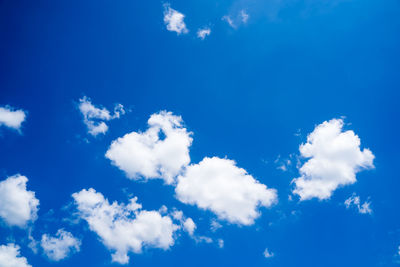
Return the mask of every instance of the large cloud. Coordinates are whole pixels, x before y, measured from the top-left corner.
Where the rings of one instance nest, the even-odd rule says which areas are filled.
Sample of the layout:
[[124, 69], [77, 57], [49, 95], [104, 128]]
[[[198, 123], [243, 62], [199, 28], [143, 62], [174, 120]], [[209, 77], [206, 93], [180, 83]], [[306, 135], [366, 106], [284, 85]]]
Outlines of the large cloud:
[[5, 107], [0, 107], [0, 126], [4, 125], [5, 126], [16, 130], [20, 130], [21, 126], [24, 121], [26, 117], [25, 111], [21, 110], [16, 110], [8, 106]]
[[80, 250], [81, 241], [73, 236], [70, 232], [67, 232], [62, 229], [59, 229], [54, 237], [47, 234], [42, 235], [41, 244], [42, 249], [49, 259], [55, 261], [59, 261], [66, 258], [71, 254]]
[[330, 198], [333, 192], [340, 186], [352, 184], [356, 182], [356, 173], [364, 169], [370, 168], [374, 167], [373, 162], [374, 156], [369, 149], [360, 150], [360, 139], [352, 130], [343, 131], [344, 123], [342, 119], [333, 119], [324, 122], [316, 127], [312, 133], [307, 136], [307, 143], [300, 145], [300, 152], [302, 157], [309, 158], [299, 169], [300, 177], [294, 179], [295, 186], [293, 193], [298, 194], [301, 200], [305, 200], [313, 198], [317, 198], [321, 200]]
[[8, 225], [12, 226], [25, 227], [27, 223], [36, 220], [39, 203], [39, 200], [35, 198], [35, 193], [31, 191], [27, 191], [27, 186], [28, 178], [24, 176], [19, 175], [15, 175], [7, 178], [6, 180], [0, 182], [0, 216]]
[[188, 31], [184, 22], [184, 19], [185, 15], [175, 10], [170, 7], [170, 4], [166, 3], [168, 4], [164, 4], [164, 22], [166, 26], [168, 31], [173, 31], [177, 33], [178, 35], [182, 33], [187, 33]]
[[33, 266], [29, 265], [26, 258], [21, 256], [20, 253], [20, 247], [14, 244], [11, 243], [7, 245], [1, 245], [0, 248], [0, 266], [3, 267], [31, 267]]
[[275, 189], [268, 189], [265, 185], [260, 183], [256, 180], [243, 169], [236, 166], [235, 162], [231, 160], [216, 157], [210, 158], [205, 157], [199, 164], [195, 164], [188, 166], [186, 172], [182, 175], [178, 177], [178, 183], [175, 190], [177, 198], [184, 203], [195, 205], [203, 209], [207, 209], [212, 211], [220, 218], [236, 224], [249, 225], [253, 224], [255, 219], [260, 215], [258, 209], [260, 206], [269, 207], [277, 201], [277, 194]]
[[114, 119], [120, 118], [121, 115], [125, 114], [125, 110], [121, 104], [117, 104], [114, 109], [114, 114], [111, 114], [110, 111], [103, 107], [98, 107], [94, 106], [89, 98], [85, 96], [79, 100], [79, 109], [83, 116], [83, 120], [88, 129], [88, 133], [93, 136], [97, 136], [99, 134], [105, 134], [108, 130], [108, 125], [104, 122]]
[[124, 264], [129, 262], [128, 252], [141, 253], [143, 247], [149, 247], [167, 249], [174, 244], [174, 233], [179, 227], [174, 224], [169, 216], [163, 216], [157, 211], [149, 211], [141, 209], [141, 205], [136, 202], [138, 198], [132, 198], [129, 204], [119, 204], [116, 202], [110, 203], [102, 194], [97, 192], [93, 189], [85, 190], [72, 194], [76, 204], [81, 218], [87, 221], [91, 230], [95, 232], [99, 236], [106, 247], [113, 251], [112, 260], [119, 263]]
[[[159, 178], [164, 179], [166, 183], [171, 184], [184, 167], [190, 162], [189, 149], [192, 142], [191, 133], [186, 130], [182, 125], [182, 117], [173, 115], [171, 112], [162, 111], [152, 115], [148, 121], [149, 129], [145, 132], [131, 132], [120, 138], [114, 140], [106, 153], [106, 157], [111, 160], [113, 164], [125, 172], [128, 178], [135, 179], [146, 178], [144, 179]], [[163, 137], [159, 136], [162, 132]]]

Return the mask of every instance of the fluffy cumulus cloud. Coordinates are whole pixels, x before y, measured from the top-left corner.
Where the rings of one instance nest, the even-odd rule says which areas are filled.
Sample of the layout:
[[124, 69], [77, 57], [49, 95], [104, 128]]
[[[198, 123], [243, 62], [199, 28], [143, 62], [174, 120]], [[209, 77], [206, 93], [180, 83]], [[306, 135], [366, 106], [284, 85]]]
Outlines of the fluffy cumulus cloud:
[[169, 216], [163, 216], [157, 211], [152, 211], [142, 210], [142, 206], [137, 203], [137, 198], [131, 198], [129, 204], [120, 204], [116, 202], [110, 203], [101, 193], [97, 192], [93, 189], [85, 190], [85, 189], [72, 195], [76, 203], [79, 215], [82, 219], [86, 220], [90, 229], [96, 233], [106, 247], [113, 251], [112, 260], [122, 264], [127, 264], [129, 260], [128, 252], [141, 253], [143, 247], [166, 249], [170, 248], [174, 243], [174, 233], [178, 228]]
[[184, 128], [182, 118], [174, 115], [170, 112], [162, 111], [152, 115], [148, 121], [149, 128], [144, 132], [131, 132], [120, 138], [114, 140], [106, 153], [106, 157], [112, 161], [112, 164], [125, 172], [128, 178], [133, 179], [138, 179], [142, 178], [146, 179], [159, 178], [164, 179], [167, 184], [173, 183], [175, 178], [190, 161], [189, 148], [192, 142], [191, 133]]
[[47, 234], [42, 235], [42, 238], [40, 244], [44, 252], [50, 260], [59, 261], [66, 258], [73, 253], [78, 252], [80, 249], [81, 241], [73, 236], [70, 232], [64, 231], [63, 229], [59, 229], [54, 237]]
[[362, 204], [361, 203], [360, 197], [353, 193], [353, 195], [347, 199], [345, 200], [345, 204], [346, 208], [348, 208], [355, 207], [358, 211], [359, 213], [364, 214], [372, 214], [372, 210], [370, 206], [371, 204], [371, 202], [367, 201]]
[[0, 218], [10, 226], [25, 227], [28, 222], [32, 222], [36, 220], [39, 203], [39, 200], [35, 197], [35, 193], [27, 190], [27, 186], [28, 178], [24, 176], [19, 175], [15, 175], [7, 178], [6, 180], [0, 182]]
[[177, 198], [184, 203], [195, 205], [203, 209], [209, 210], [213, 212], [221, 219], [234, 223], [242, 225], [251, 225], [259, 215], [258, 208], [262, 206], [269, 207], [277, 201], [277, 194], [275, 189], [270, 189], [256, 180], [243, 169], [236, 166], [235, 162], [231, 160], [216, 157], [210, 158], [205, 157], [199, 164], [193, 164], [187, 167], [186, 172], [178, 177], [178, 183], [175, 190]]
[[26, 258], [21, 256], [20, 253], [20, 247], [14, 244], [11, 243], [7, 245], [1, 245], [0, 248], [0, 266], [3, 267], [32, 267], [28, 262]]
[[308, 159], [300, 168], [299, 171], [301, 176], [292, 180], [295, 185], [293, 193], [298, 194], [301, 200], [305, 200], [313, 198], [317, 198], [321, 200], [330, 198], [333, 192], [340, 186], [352, 184], [356, 182], [356, 173], [364, 169], [373, 168], [374, 154], [368, 149], [360, 150], [360, 138], [351, 130], [343, 131], [344, 123], [342, 119], [333, 119], [324, 122], [316, 127], [312, 133], [308, 135], [306, 143], [300, 146], [300, 152], [301, 156]]
[[121, 115], [125, 114], [125, 110], [121, 104], [117, 104], [114, 109], [114, 113], [111, 115], [110, 111], [103, 107], [97, 107], [93, 105], [90, 99], [85, 96], [79, 100], [79, 106], [78, 104], [79, 109], [82, 114], [84, 122], [88, 129], [88, 133], [93, 136], [97, 136], [99, 134], [105, 134], [108, 130], [108, 126], [104, 121], [109, 121], [115, 119], [120, 118]]
[[197, 31], [197, 32], [198, 39], [199, 37], [202, 41], [203, 40], [208, 36], [211, 34], [211, 29], [207, 27], [206, 28], [202, 28]]
[[14, 108], [7, 106], [3, 107], [0, 107], [0, 126], [5, 126], [19, 131], [23, 122], [24, 122], [26, 117], [26, 113], [22, 110], [15, 110]]
[[183, 33], [187, 33], [188, 31], [185, 24], [184, 19], [185, 15], [175, 10], [170, 7], [170, 4], [166, 3], [168, 4], [164, 4], [164, 22], [166, 26], [168, 31], [173, 31], [177, 33], [178, 35]]

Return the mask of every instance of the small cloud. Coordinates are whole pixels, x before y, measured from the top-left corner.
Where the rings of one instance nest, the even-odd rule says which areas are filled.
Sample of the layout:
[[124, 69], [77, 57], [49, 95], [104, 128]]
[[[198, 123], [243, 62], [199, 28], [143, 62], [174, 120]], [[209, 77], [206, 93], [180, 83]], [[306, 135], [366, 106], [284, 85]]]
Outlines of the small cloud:
[[188, 33], [188, 29], [186, 28], [186, 24], [184, 23], [184, 19], [185, 15], [171, 8], [169, 3], [165, 3], [167, 4], [164, 4], [164, 22], [166, 26], [168, 31], [173, 31], [177, 33], [179, 35], [182, 33]]
[[28, 178], [24, 176], [18, 174], [13, 176], [9, 177], [5, 180], [0, 182], [0, 217], [7, 225], [12, 226], [16, 226], [21, 228], [25, 228], [28, 223], [34, 222], [37, 218], [38, 207], [39, 205], [39, 200], [35, 196], [35, 192], [27, 190], [27, 186]]
[[200, 38], [202, 40], [203, 40], [208, 36], [210, 35], [211, 31], [211, 29], [207, 27], [208, 28], [202, 28], [197, 31], [197, 35], [199, 39]]
[[357, 208], [359, 213], [364, 214], [372, 214], [372, 210], [370, 207], [371, 202], [369, 202], [367, 201], [362, 204], [361, 205], [360, 197], [353, 193], [353, 195], [344, 201], [347, 209], [353, 206]]
[[43, 235], [41, 241], [41, 246], [43, 249], [45, 254], [50, 260], [55, 261], [59, 261], [66, 258], [73, 253], [78, 252], [80, 249], [81, 241], [73, 236], [70, 232], [67, 232], [62, 229], [57, 231], [55, 236], [53, 237], [46, 234]]
[[241, 10], [240, 13], [241, 20], [243, 23], [247, 23], [248, 19], [249, 19], [249, 15], [245, 10]]
[[26, 116], [26, 112], [22, 110], [17, 110], [9, 106], [4, 106], [6, 107], [0, 107], [0, 126], [4, 126], [15, 130], [20, 131], [22, 124], [25, 120]]
[[236, 26], [230, 16], [226, 15], [222, 17], [222, 20], [227, 22], [229, 25], [230, 26], [235, 29], [236, 29]]
[[211, 226], [211, 231], [214, 232], [221, 228], [222, 226], [218, 221], [214, 219], [215, 220], [212, 220], [210, 224]]
[[274, 255], [274, 253], [269, 251], [267, 247], [266, 249], [265, 249], [263, 254], [265, 258], [272, 258]]
[[88, 129], [88, 133], [93, 136], [97, 136], [99, 134], [105, 134], [108, 130], [108, 125], [104, 122], [120, 118], [121, 115], [125, 114], [125, 111], [123, 105], [117, 103], [114, 109], [114, 114], [111, 114], [110, 111], [103, 107], [97, 107], [91, 103], [91, 99], [85, 96], [80, 99], [78, 107], [80, 111], [83, 116], [83, 121], [85, 125], [86, 125]]
[[218, 246], [219, 248], [223, 248], [224, 246], [224, 240], [220, 239], [218, 239]]

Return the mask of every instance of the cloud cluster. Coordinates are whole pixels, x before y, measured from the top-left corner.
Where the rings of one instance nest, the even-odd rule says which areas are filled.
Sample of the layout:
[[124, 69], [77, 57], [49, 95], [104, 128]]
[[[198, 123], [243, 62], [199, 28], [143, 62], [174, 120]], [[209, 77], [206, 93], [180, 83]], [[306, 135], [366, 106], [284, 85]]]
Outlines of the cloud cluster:
[[32, 267], [28, 262], [26, 258], [21, 256], [20, 253], [20, 248], [19, 246], [12, 243], [5, 245], [0, 245], [0, 266], [3, 267]]
[[42, 235], [42, 238], [40, 243], [43, 250], [47, 257], [51, 260], [55, 261], [59, 261], [66, 258], [73, 253], [78, 252], [80, 249], [81, 241], [73, 236], [71, 233], [66, 231], [62, 229], [59, 229], [54, 237], [47, 234]]
[[192, 142], [191, 133], [184, 128], [182, 118], [174, 115], [170, 112], [162, 111], [152, 115], [148, 121], [149, 128], [144, 132], [133, 132], [129, 133], [124, 136], [113, 141], [106, 153], [106, 157], [111, 160], [112, 164], [124, 171], [129, 178], [134, 179], [138, 179], [142, 178], [146, 179], [161, 178], [168, 184], [174, 183], [174, 179], [190, 161], [189, 148]]
[[128, 178], [134, 179], [145, 178], [143, 179], [161, 178], [168, 184], [174, 185], [177, 198], [184, 203], [195, 205], [203, 209], [207, 209], [215, 213], [219, 218], [233, 223], [245, 225], [253, 224], [255, 219], [260, 215], [258, 210], [260, 206], [269, 207], [277, 201], [276, 190], [268, 188], [256, 180], [243, 169], [237, 167], [235, 162], [227, 159], [213, 158], [205, 158], [198, 164], [190, 164], [189, 148], [192, 142], [192, 133], [182, 126], [183, 122], [182, 117], [174, 115], [170, 112], [162, 111], [152, 115], [148, 121], [149, 128], [143, 133], [133, 132], [113, 141], [106, 154], [113, 164], [125, 172]]
[[308, 159], [299, 169], [300, 177], [293, 179], [295, 186], [293, 193], [299, 195], [301, 200], [305, 200], [313, 198], [317, 198], [321, 200], [330, 198], [333, 192], [340, 186], [352, 184], [356, 182], [356, 173], [364, 169], [373, 168], [373, 164], [374, 156], [369, 149], [360, 150], [360, 138], [351, 130], [343, 131], [344, 123], [342, 119], [333, 119], [324, 122], [316, 127], [313, 132], [308, 135], [307, 143], [300, 145], [300, 152], [301, 156]]
[[10, 226], [25, 227], [28, 223], [36, 220], [39, 203], [39, 200], [35, 197], [35, 193], [27, 190], [27, 186], [28, 178], [19, 174], [14, 176], [9, 177], [5, 180], [0, 182], [0, 217]]
[[345, 200], [345, 204], [346, 208], [354, 207], [357, 208], [358, 212], [362, 214], [372, 214], [372, 210], [370, 207], [371, 202], [369, 202], [367, 201], [362, 204], [361, 205], [360, 197], [353, 193], [349, 198]]
[[72, 195], [74, 199], [81, 218], [87, 221], [89, 228], [98, 235], [105, 246], [113, 251], [112, 260], [119, 263], [124, 264], [129, 262], [128, 252], [141, 253], [143, 247], [167, 249], [174, 244], [174, 233], [179, 227], [172, 222], [171, 217], [162, 215], [157, 211], [153, 211], [141, 210], [142, 206], [137, 203], [137, 198], [130, 199], [130, 203], [126, 205], [115, 202], [111, 203], [101, 194], [92, 189], [86, 190], [85, 189]]
[[186, 172], [178, 177], [178, 183], [175, 190], [177, 198], [182, 202], [188, 204], [196, 205], [200, 208], [210, 210], [216, 214], [219, 218], [236, 224], [249, 225], [253, 224], [255, 219], [259, 217], [258, 207], [269, 207], [277, 201], [277, 194], [275, 189], [268, 189], [265, 185], [260, 183], [256, 180], [243, 169], [236, 166], [236, 164], [233, 160], [223, 159], [216, 157], [210, 158], [206, 157], [198, 164], [193, 164], [187, 167]]
[[24, 122], [26, 117], [26, 113], [22, 110], [16, 110], [13, 108], [9, 106], [4, 106], [6, 107], [0, 107], [0, 126], [5, 126], [19, 131], [23, 122]]
[[108, 126], [104, 121], [109, 121], [115, 119], [120, 118], [121, 115], [126, 114], [122, 104], [117, 104], [114, 109], [114, 113], [111, 115], [110, 111], [103, 107], [97, 107], [93, 105], [90, 99], [85, 96], [79, 100], [79, 104], [78, 106], [80, 111], [83, 116], [83, 120], [88, 129], [88, 133], [93, 136], [97, 136], [99, 134], [105, 134], [108, 130]]
[[184, 33], [188, 33], [188, 29], [186, 27], [184, 20], [185, 15], [170, 7], [170, 4], [166, 3], [168, 4], [164, 4], [164, 22], [168, 31], [172, 31], [177, 33], [178, 35]]

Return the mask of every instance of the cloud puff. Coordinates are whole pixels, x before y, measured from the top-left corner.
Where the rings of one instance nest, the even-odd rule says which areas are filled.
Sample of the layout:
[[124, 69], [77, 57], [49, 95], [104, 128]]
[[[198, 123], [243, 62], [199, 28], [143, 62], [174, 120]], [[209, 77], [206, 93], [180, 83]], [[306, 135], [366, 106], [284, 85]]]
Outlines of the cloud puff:
[[5, 126], [16, 130], [20, 130], [22, 124], [25, 120], [26, 116], [26, 113], [22, 110], [16, 110], [8, 106], [4, 106], [6, 107], [0, 107], [0, 126], [4, 125]]
[[85, 96], [79, 100], [79, 109], [83, 116], [83, 120], [88, 129], [88, 133], [93, 136], [97, 136], [99, 134], [105, 134], [108, 130], [108, 125], [104, 122], [114, 119], [120, 118], [121, 115], [126, 114], [122, 104], [117, 104], [114, 109], [114, 114], [111, 114], [110, 111], [103, 107], [98, 107], [94, 106], [89, 98]]
[[0, 266], [3, 267], [33, 267], [28, 263], [26, 258], [21, 256], [20, 253], [20, 248], [19, 246], [12, 243], [9, 244], [0, 246]]
[[251, 225], [259, 215], [258, 209], [260, 206], [269, 207], [277, 201], [277, 194], [275, 189], [268, 189], [265, 185], [260, 183], [256, 180], [243, 169], [236, 166], [236, 164], [233, 160], [223, 159], [216, 157], [210, 158], [206, 157], [198, 164], [193, 164], [189, 166], [184, 174], [178, 177], [178, 183], [175, 190], [177, 198], [184, 203], [195, 205], [203, 209], [211, 210], [221, 219], [234, 223], [244, 225]]
[[42, 248], [49, 259], [55, 261], [59, 261], [66, 258], [71, 254], [80, 250], [81, 241], [73, 236], [70, 232], [64, 231], [63, 229], [59, 229], [54, 237], [50, 236], [46, 234], [42, 235], [41, 244], [40, 242]]
[[102, 194], [97, 192], [93, 189], [85, 190], [86, 189], [72, 195], [75, 201], [80, 217], [88, 222], [89, 228], [98, 235], [105, 246], [113, 251], [112, 260], [121, 264], [125, 264], [129, 262], [128, 252], [141, 253], [143, 247], [147, 247], [160, 248], [166, 250], [174, 244], [174, 233], [179, 227], [174, 224], [169, 216], [163, 216], [157, 211], [153, 211], [141, 210], [142, 206], [137, 203], [137, 198], [130, 199], [130, 203], [126, 205], [115, 202], [111, 204]]
[[192, 142], [191, 133], [182, 126], [183, 122], [181, 117], [173, 115], [171, 112], [162, 111], [152, 115], [148, 121], [149, 127], [145, 133], [137, 132], [132, 132], [112, 142], [105, 156], [113, 162], [111, 163], [125, 172], [128, 178], [133, 179], [138, 179], [143, 178], [148, 179], [159, 178], [164, 179], [167, 184], [173, 183], [174, 179], [190, 161], [189, 148]]
[[186, 25], [184, 22], [184, 19], [185, 15], [175, 10], [170, 7], [170, 4], [166, 3], [168, 4], [164, 4], [164, 22], [166, 26], [168, 31], [173, 31], [177, 33], [178, 35], [182, 33], [184, 33], [184, 34], [188, 32], [188, 28], [187, 30]]
[[36, 220], [39, 203], [39, 200], [35, 198], [35, 193], [31, 191], [27, 191], [27, 186], [28, 178], [24, 176], [18, 175], [13, 176], [9, 177], [5, 180], [0, 182], [0, 216], [8, 225], [12, 226], [25, 227], [28, 222], [32, 222]]
[[349, 208], [353, 206], [357, 208], [358, 212], [362, 214], [372, 214], [372, 210], [370, 207], [371, 202], [369, 202], [367, 201], [362, 204], [361, 205], [360, 197], [353, 193], [353, 195], [347, 199], [345, 201], [346, 208]]
[[274, 255], [275, 254], [271, 252], [267, 249], [269, 248], [267, 248], [265, 249], [263, 254], [265, 258], [272, 258]]
[[307, 136], [307, 143], [300, 145], [300, 152], [302, 157], [310, 159], [302, 165], [299, 170], [301, 176], [292, 180], [295, 185], [294, 193], [299, 195], [301, 200], [305, 200], [313, 198], [317, 198], [321, 200], [330, 198], [333, 192], [340, 186], [352, 184], [356, 182], [356, 173], [364, 169], [373, 168], [373, 162], [374, 156], [369, 149], [360, 150], [360, 139], [352, 130], [343, 131], [343, 119], [333, 119], [324, 122], [316, 127], [312, 133]]
[[206, 28], [202, 28], [197, 31], [197, 35], [199, 39], [200, 38], [202, 40], [204, 40], [206, 37], [210, 35], [211, 31], [211, 29], [207, 27]]

